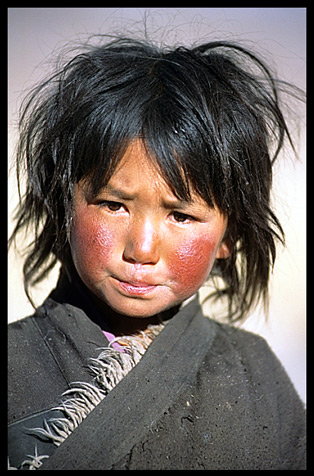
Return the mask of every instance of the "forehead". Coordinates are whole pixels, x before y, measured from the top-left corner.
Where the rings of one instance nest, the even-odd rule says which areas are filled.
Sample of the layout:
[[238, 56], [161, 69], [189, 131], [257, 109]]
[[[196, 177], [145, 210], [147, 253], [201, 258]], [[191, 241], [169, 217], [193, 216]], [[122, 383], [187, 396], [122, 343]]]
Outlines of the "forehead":
[[167, 184], [160, 171], [156, 160], [149, 156], [143, 142], [139, 140], [135, 140], [131, 142], [121, 160], [117, 166], [107, 185], [109, 187], [116, 184], [128, 189], [133, 189], [150, 188], [148, 189], [160, 188], [171, 193], [171, 189]]
[[143, 198], [144, 191], [148, 194], [158, 193], [159, 197], [166, 201], [172, 200], [185, 205], [193, 203], [202, 205], [212, 210], [218, 209], [213, 198], [210, 193], [208, 194], [209, 187], [207, 186], [205, 196], [198, 190], [198, 184], [191, 183], [189, 171], [184, 171], [179, 159], [179, 155], [174, 153], [171, 157], [161, 157], [153, 152], [149, 147], [144, 138], [132, 138], [121, 153], [103, 175], [96, 167], [93, 172], [82, 177], [78, 182], [75, 188], [77, 193], [80, 191], [92, 198], [97, 196], [105, 191], [110, 192], [114, 189], [116, 198], [130, 198], [135, 197], [140, 191]]
[[195, 192], [191, 190], [189, 200], [185, 199], [179, 199], [174, 188], [168, 184], [164, 177], [156, 159], [148, 153], [143, 141], [138, 139], [131, 142], [112, 176], [104, 188], [108, 191], [117, 194], [121, 193], [121, 198], [134, 198], [139, 195], [146, 196], [147, 195], [158, 197], [162, 196], [163, 200], [171, 202], [192, 203], [199, 203], [208, 206], [206, 202]]

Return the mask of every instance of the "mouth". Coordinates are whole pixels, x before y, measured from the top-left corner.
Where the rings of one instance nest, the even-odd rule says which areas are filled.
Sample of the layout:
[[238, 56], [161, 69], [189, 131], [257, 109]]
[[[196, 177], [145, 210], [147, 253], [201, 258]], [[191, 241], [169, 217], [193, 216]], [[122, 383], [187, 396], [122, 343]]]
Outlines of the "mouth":
[[151, 293], [156, 289], [158, 288], [158, 285], [142, 282], [131, 282], [123, 281], [117, 278], [114, 278], [117, 285], [120, 290], [125, 294], [136, 296], [142, 296], [147, 295]]

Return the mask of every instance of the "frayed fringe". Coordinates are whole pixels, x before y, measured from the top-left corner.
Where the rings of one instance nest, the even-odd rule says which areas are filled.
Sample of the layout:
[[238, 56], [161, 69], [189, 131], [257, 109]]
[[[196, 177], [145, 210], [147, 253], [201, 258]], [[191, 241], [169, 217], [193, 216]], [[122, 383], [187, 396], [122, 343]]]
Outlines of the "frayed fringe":
[[42, 459], [46, 459], [50, 457], [47, 455], [43, 455], [39, 456], [38, 453], [37, 446], [35, 446], [35, 454], [33, 455], [27, 455], [27, 458], [31, 458], [29, 459], [25, 459], [22, 463], [20, 468], [17, 468], [10, 465], [9, 457], [8, 460], [8, 470], [11, 470], [26, 469], [22, 467], [28, 466], [28, 470], [35, 470], [41, 467], [43, 463]]
[[[148, 329], [135, 336], [123, 336], [112, 341], [107, 348], [102, 349], [97, 358], [91, 358], [89, 368], [94, 378], [95, 383], [75, 382], [71, 384], [71, 388], [62, 395], [63, 399], [61, 404], [52, 410], [60, 410], [64, 413], [64, 418], [52, 418], [43, 422], [43, 428], [36, 428], [29, 430], [32, 434], [52, 442], [57, 446], [61, 445], [64, 441], [80, 424], [86, 417], [105, 397], [130, 371], [141, 359], [150, 344], [163, 328], [165, 324], [161, 324], [149, 326]], [[111, 346], [117, 341], [123, 347], [123, 351], [115, 349]], [[34, 467], [29, 469], [38, 469]]]

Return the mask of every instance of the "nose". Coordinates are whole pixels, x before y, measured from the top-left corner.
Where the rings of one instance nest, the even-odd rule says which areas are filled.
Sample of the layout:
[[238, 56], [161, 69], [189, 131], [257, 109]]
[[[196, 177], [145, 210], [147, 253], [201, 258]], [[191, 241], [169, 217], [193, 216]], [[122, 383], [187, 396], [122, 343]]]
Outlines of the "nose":
[[129, 228], [123, 256], [126, 261], [135, 264], [148, 264], [152, 265], [157, 263], [159, 260], [160, 254], [160, 245], [159, 234], [155, 226], [151, 220], [135, 220], [130, 226]]

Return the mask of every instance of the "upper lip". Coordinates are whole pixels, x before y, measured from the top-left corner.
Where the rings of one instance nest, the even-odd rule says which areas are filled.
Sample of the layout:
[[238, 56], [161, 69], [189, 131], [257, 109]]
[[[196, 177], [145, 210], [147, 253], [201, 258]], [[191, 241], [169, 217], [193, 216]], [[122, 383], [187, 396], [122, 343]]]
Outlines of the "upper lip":
[[117, 280], [123, 283], [125, 283], [135, 287], [149, 287], [158, 286], [158, 284], [157, 283], [139, 280], [126, 279], [122, 279], [114, 276]]

